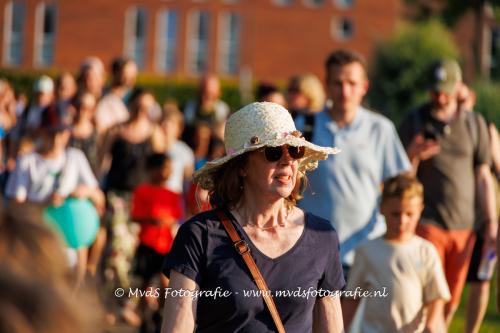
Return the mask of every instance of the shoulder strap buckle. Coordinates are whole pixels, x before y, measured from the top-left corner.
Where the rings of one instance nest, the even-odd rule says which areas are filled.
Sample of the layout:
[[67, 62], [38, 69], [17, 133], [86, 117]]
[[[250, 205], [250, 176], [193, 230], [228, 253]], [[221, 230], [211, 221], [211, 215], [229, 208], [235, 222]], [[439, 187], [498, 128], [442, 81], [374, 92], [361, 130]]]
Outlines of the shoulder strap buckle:
[[240, 255], [247, 254], [245, 253], [250, 252], [250, 249], [248, 245], [244, 240], [241, 239], [237, 241], [234, 244], [235, 249], [239, 252]]

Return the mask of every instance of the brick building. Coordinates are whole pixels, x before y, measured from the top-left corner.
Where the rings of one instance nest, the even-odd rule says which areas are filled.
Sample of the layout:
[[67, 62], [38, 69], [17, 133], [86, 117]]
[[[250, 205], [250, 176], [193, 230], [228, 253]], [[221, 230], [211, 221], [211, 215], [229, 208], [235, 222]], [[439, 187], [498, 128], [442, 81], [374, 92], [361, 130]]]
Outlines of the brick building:
[[400, 0], [373, 1], [369, 0], [137, 0], [0, 0], [0, 34], [2, 42], [0, 46], [1, 65], [5, 68], [40, 69], [51, 68], [76, 70], [84, 57], [90, 55], [99, 56], [107, 64], [113, 56], [124, 55], [134, 58], [144, 72], [167, 75], [173, 77], [194, 77], [205, 71], [214, 71], [224, 77], [236, 77], [242, 73], [248, 73], [254, 79], [275, 80], [285, 79], [294, 74], [307, 71], [323, 76], [322, 66], [326, 55], [332, 50], [339, 47], [354, 48], [368, 57], [377, 39], [389, 36], [394, 29], [400, 13]]

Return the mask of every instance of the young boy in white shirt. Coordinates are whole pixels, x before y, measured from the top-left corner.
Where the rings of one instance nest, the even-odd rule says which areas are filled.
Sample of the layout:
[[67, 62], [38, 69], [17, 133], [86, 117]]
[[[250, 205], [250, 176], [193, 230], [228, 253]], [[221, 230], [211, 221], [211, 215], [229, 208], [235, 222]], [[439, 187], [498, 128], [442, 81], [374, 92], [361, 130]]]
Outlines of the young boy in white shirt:
[[[367, 242], [357, 248], [354, 263], [349, 274], [347, 290], [357, 290], [369, 291], [370, 296], [365, 299], [366, 305], [362, 317], [361, 332], [446, 332], [443, 310], [445, 302], [450, 299], [450, 294], [437, 251], [431, 243], [416, 235], [415, 231], [423, 208], [423, 187], [413, 175], [403, 174], [388, 179], [384, 184], [381, 206], [381, 211], [386, 220], [387, 230], [384, 236]], [[343, 299], [344, 318], [348, 327], [361, 299], [354, 297]], [[383, 291], [383, 295], [374, 293]]]

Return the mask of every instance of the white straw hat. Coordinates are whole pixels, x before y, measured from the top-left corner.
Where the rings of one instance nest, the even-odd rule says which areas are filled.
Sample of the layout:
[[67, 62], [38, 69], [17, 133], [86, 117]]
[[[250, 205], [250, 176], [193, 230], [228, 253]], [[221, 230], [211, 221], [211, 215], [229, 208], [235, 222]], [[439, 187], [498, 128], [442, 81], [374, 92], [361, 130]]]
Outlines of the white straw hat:
[[203, 188], [209, 190], [213, 189], [213, 174], [225, 163], [234, 158], [247, 152], [253, 151], [263, 147], [270, 146], [274, 147], [285, 145], [299, 147], [305, 146], [305, 152], [304, 157], [299, 160], [299, 171], [307, 171], [315, 169], [319, 160], [326, 160], [329, 154], [335, 154], [340, 151], [336, 148], [324, 147], [318, 146], [307, 141], [303, 138], [301, 133], [297, 131], [293, 120], [290, 114], [285, 108], [278, 104], [267, 102], [257, 102], [248, 105], [231, 115], [225, 126], [225, 132], [224, 139], [226, 152], [226, 156], [206, 163], [202, 168], [195, 172], [193, 178], [195, 183], [197, 183]]

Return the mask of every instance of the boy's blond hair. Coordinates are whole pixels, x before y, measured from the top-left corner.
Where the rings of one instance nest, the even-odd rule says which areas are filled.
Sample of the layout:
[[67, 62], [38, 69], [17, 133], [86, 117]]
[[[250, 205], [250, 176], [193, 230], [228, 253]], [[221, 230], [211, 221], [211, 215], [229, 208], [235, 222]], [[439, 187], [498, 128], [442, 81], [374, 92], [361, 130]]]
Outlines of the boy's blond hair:
[[382, 203], [386, 201], [391, 198], [398, 198], [402, 200], [405, 199], [419, 198], [423, 201], [423, 186], [412, 173], [403, 173], [396, 176], [387, 179], [384, 183], [382, 195]]

